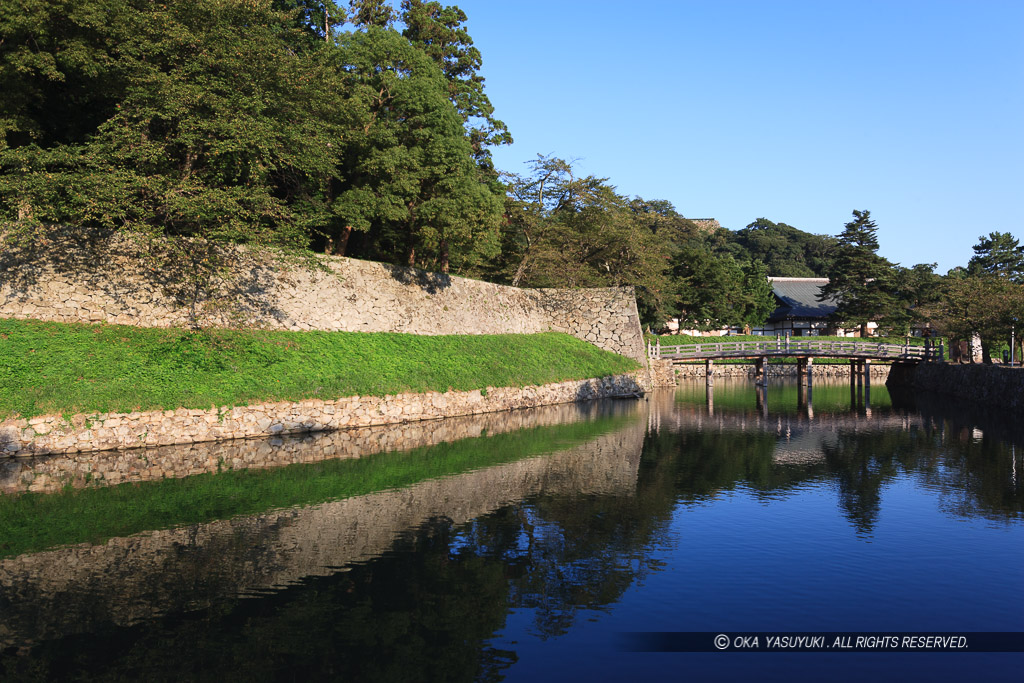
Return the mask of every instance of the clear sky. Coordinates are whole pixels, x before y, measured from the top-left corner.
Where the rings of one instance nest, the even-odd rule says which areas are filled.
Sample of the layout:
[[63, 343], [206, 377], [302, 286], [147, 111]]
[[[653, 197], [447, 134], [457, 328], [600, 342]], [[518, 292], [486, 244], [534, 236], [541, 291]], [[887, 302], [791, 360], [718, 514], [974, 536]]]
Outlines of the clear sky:
[[713, 217], [735, 231], [761, 216], [813, 233], [838, 235], [854, 209], [869, 209], [879, 226], [880, 254], [904, 266], [937, 261], [939, 273], [968, 262], [979, 235], [1002, 230], [1024, 240], [1021, 205], [1024, 195], [1024, 0], [745, 1], [567, 0], [446, 0], [467, 12], [469, 33], [482, 53], [488, 95], [515, 138], [514, 145], [494, 151], [500, 169], [525, 173], [525, 163], [540, 153], [578, 160], [581, 172], [609, 178], [622, 194], [670, 200], [683, 215], [694, 218]]

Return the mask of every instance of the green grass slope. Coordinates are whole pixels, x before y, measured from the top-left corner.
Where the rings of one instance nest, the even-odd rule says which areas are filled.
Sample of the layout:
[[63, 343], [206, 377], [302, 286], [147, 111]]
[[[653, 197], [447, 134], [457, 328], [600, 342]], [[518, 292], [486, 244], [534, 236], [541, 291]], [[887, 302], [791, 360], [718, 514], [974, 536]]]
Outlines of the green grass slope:
[[639, 364], [565, 334], [430, 336], [389, 333], [308, 332], [219, 330], [193, 331], [111, 325], [62, 324], [28, 320], [0, 319], [0, 419], [60, 413], [65, 414], [243, 405], [260, 402], [413, 392], [480, 389], [490, 386], [525, 386], [604, 376], [636, 370]]

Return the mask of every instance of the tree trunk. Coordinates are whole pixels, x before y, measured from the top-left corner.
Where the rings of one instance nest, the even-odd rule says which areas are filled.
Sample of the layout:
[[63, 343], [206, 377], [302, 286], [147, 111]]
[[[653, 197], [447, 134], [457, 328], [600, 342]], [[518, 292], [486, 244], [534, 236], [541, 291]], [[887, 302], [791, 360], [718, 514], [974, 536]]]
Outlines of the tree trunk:
[[407, 264], [410, 267], [415, 267], [416, 263], [415, 247], [411, 246], [408, 253]]
[[449, 248], [446, 240], [442, 240], [440, 243], [440, 271], [445, 274], [449, 274]]
[[345, 226], [342, 230], [337, 240], [334, 244], [331, 253], [336, 256], [345, 256], [347, 248], [347, 244], [349, 240], [352, 230], [351, 226]]

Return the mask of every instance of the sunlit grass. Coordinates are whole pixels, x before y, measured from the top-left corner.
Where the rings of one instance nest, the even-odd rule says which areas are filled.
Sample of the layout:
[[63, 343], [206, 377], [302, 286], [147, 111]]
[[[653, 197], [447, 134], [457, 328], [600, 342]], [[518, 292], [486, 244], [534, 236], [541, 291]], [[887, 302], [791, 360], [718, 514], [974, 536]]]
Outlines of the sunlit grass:
[[176, 329], [56, 323], [0, 318], [0, 417], [164, 409], [243, 405], [257, 402], [412, 392], [481, 389], [488, 387], [539, 385], [552, 382], [605, 376], [635, 370], [639, 364], [565, 334], [430, 336], [384, 333], [211, 330], [194, 332]]

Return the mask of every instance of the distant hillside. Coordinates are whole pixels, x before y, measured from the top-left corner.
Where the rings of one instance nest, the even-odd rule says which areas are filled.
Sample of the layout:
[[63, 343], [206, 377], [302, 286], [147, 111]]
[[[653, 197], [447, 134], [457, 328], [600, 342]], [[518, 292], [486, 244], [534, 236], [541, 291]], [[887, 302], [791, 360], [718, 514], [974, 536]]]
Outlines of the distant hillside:
[[764, 218], [759, 218], [745, 228], [735, 231], [727, 231], [725, 248], [739, 260], [754, 259], [759, 260], [766, 264], [769, 275], [780, 277], [827, 277], [833, 261], [837, 242], [835, 237], [808, 233], [783, 223], [776, 224]]

